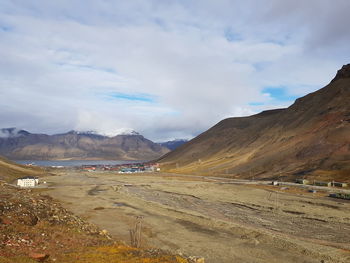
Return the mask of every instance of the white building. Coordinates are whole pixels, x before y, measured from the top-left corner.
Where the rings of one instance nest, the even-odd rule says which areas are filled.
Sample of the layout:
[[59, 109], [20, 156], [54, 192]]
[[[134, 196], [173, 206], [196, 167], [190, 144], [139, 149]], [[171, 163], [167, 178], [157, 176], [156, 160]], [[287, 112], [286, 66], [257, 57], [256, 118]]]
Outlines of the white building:
[[28, 177], [19, 178], [17, 181], [17, 185], [21, 187], [34, 187], [39, 184], [39, 179], [32, 176], [26, 176]]

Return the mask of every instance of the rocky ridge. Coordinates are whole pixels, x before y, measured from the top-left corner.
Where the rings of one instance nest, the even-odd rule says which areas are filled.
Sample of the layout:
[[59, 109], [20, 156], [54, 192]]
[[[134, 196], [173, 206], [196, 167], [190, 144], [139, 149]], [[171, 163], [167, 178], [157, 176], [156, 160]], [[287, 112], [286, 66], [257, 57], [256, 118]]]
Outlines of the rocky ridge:
[[339, 79], [341, 79], [350, 78], [350, 64], [346, 64], [348, 65], [343, 65], [341, 69], [337, 71], [337, 73], [335, 77], [332, 81], [333, 82]]

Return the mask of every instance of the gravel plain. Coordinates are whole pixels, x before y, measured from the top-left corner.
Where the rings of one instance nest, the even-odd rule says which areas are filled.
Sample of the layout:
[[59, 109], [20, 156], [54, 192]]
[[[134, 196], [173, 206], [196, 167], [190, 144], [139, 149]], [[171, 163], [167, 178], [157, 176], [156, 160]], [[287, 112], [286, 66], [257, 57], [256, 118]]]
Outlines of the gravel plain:
[[106, 172], [81, 172], [65, 170], [44, 179], [50, 187], [49, 195], [62, 202], [64, 207], [106, 230], [113, 236], [129, 244], [130, 240], [129, 231], [134, 228], [137, 216], [142, 218], [142, 247], [155, 247], [171, 251], [176, 253], [204, 257], [208, 263], [261, 262], [303, 262], [307, 263], [326, 262], [350, 262], [350, 201], [327, 198], [328, 192], [311, 193], [305, 189], [292, 186], [285, 187], [243, 182], [233, 183], [223, 179], [163, 174], [118, 174]]

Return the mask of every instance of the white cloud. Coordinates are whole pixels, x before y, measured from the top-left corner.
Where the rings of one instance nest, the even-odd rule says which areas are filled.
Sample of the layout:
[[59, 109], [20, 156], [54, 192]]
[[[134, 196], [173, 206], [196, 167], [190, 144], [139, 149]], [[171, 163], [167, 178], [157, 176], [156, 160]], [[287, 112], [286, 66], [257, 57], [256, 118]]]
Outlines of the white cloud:
[[[126, 128], [136, 130], [152, 139], [158, 140], [192, 136], [201, 132], [225, 117], [250, 114], [263, 109], [281, 105], [286, 102], [270, 102], [261, 91], [267, 86], [285, 86], [289, 94], [300, 96], [323, 86], [329, 81], [350, 53], [349, 40], [349, 19], [345, 12], [349, 6], [348, 1], [309, 1], [228, 1], [77, 1], [1, 1], [0, 9], [0, 104], [3, 109], [0, 113], [2, 126], [15, 126], [38, 132], [63, 132], [70, 129], [93, 130], [108, 134]], [[152, 102], [115, 99], [107, 100], [103, 94], [109, 94], [113, 92], [132, 95], [144, 94], [156, 99]], [[263, 107], [250, 106], [251, 102], [265, 102]], [[315, 11], [324, 19], [313, 19]]]

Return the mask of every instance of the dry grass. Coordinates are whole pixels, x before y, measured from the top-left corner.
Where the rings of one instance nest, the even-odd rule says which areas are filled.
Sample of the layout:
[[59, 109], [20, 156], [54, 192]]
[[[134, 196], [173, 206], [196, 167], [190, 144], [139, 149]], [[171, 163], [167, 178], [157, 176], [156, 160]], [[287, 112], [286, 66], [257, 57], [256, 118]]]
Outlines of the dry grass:
[[2, 157], [0, 157], [0, 180], [3, 180], [7, 182], [11, 182], [17, 178], [29, 175], [32, 176], [36, 176], [43, 175], [45, 171], [41, 168], [37, 167], [29, 167], [21, 165], [16, 164]]
[[301, 195], [306, 196], [321, 197], [328, 196], [329, 193], [324, 191], [317, 191], [316, 193], [312, 193], [307, 190], [309, 189], [304, 189], [299, 187], [287, 186], [282, 186], [262, 185], [245, 185], [248, 187], [256, 188], [276, 192], [281, 192], [285, 193]]
[[134, 248], [122, 245], [115, 246], [111, 246], [97, 247], [86, 248], [84, 252], [75, 253], [71, 253], [63, 255], [57, 258], [60, 262], [71, 263], [97, 263], [112, 262], [135, 263], [188, 263], [188, 261], [178, 256], [168, 255], [159, 255], [156, 253], [152, 255], [152, 253]]

